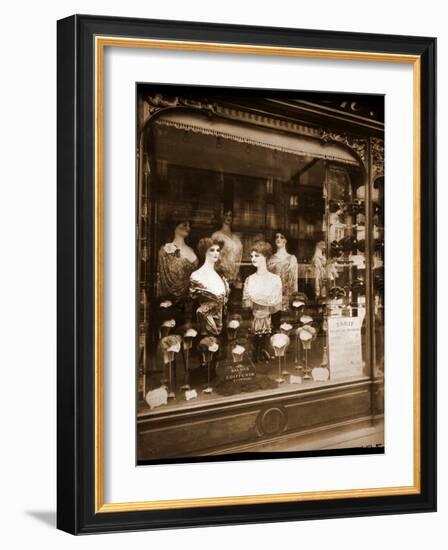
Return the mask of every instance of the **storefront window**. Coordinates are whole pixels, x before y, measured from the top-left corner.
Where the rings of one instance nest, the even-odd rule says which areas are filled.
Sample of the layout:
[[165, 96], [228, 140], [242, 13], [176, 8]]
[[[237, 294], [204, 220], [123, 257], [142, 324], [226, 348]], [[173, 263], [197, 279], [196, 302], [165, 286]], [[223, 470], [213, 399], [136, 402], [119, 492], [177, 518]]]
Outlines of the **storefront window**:
[[[150, 168], [146, 170], [141, 196], [140, 241], [140, 362], [139, 395], [149, 397], [139, 403], [142, 408], [158, 404], [155, 392], [151, 403], [151, 392], [164, 388], [168, 395], [164, 407], [186, 407], [190, 401], [199, 402], [270, 391], [280, 392], [370, 376], [367, 358], [368, 333], [366, 319], [372, 306], [375, 366], [382, 370], [383, 298], [383, 181], [380, 177], [368, 193], [366, 170], [357, 156], [341, 146], [333, 146], [330, 156], [319, 140], [295, 136], [297, 151], [277, 145], [274, 132], [266, 132], [266, 142], [251, 138], [251, 128], [242, 122], [234, 125], [248, 136], [245, 144], [230, 134], [216, 136], [161, 118], [154, 124], [151, 151], [144, 151]], [[366, 231], [366, 217], [373, 220], [373, 235]], [[366, 299], [368, 283], [373, 286], [372, 304]], [[373, 277], [365, 276], [369, 265]]]

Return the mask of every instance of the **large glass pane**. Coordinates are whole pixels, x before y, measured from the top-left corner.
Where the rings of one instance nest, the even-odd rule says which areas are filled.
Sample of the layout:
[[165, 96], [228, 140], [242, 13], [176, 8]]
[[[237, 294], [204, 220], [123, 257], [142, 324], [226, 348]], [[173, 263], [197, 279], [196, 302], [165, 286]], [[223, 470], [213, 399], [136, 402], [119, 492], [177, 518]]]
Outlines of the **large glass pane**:
[[[280, 178], [271, 162], [263, 168], [267, 175], [254, 176], [244, 166], [238, 174], [178, 164], [172, 160], [156, 156], [150, 161], [154, 167], [148, 196], [152, 197], [151, 206], [144, 206], [152, 215], [153, 234], [147, 233], [147, 249], [152, 251], [152, 261], [147, 261], [148, 292], [142, 299], [149, 304], [146, 324], [145, 391], [166, 385], [172, 407], [186, 402], [185, 389], [196, 390], [191, 396], [200, 401], [270, 389], [275, 390], [366, 376], [366, 338], [365, 177], [359, 165], [333, 162], [318, 157], [294, 158], [301, 166], [300, 174], [288, 179]], [[207, 250], [203, 250], [204, 243], [208, 246], [217, 245], [218, 259], [208, 272]], [[204, 140], [205, 153], [215, 154], [215, 139]], [[192, 279], [205, 273], [201, 288], [192, 289]], [[203, 347], [214, 342], [219, 347], [211, 353]], [[222, 289], [222, 300], [209, 290]]]
[[381, 447], [384, 440], [382, 431], [384, 350], [384, 179], [382, 99], [361, 98], [360, 103], [313, 97], [281, 101], [257, 97], [176, 98], [151, 93], [151, 87], [143, 86], [139, 135], [137, 218], [138, 350], [138, 463], [154, 460], [235, 452], [239, 450], [295, 450], [291, 438], [302, 437], [300, 446], [309, 434], [320, 449], [365, 446], [370, 442]]

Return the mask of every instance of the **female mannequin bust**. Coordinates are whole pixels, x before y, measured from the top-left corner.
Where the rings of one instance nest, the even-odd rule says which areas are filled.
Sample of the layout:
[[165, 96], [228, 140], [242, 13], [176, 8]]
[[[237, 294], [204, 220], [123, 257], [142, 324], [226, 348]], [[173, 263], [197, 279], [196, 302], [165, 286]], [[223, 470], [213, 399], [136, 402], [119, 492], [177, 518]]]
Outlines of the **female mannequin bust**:
[[233, 213], [231, 209], [224, 212], [222, 220], [222, 227], [212, 235], [212, 239], [217, 240], [222, 242], [223, 246], [221, 250], [220, 261], [221, 270], [223, 274], [230, 283], [234, 283], [238, 280], [240, 265], [242, 259], [243, 247], [240, 238], [232, 232]]
[[314, 254], [311, 262], [314, 268], [315, 284], [315, 291], [316, 297], [325, 297], [327, 292], [326, 281], [330, 281], [334, 287], [334, 281], [339, 275], [334, 261], [330, 260], [327, 260], [325, 253], [326, 246], [324, 241], [319, 241], [316, 245]]
[[190, 222], [187, 220], [179, 220], [174, 223], [174, 237], [172, 241], [167, 243], [160, 248], [159, 253], [159, 295], [167, 295], [177, 300], [188, 296], [190, 277], [191, 273], [197, 268], [199, 262], [194, 250], [184, 242], [190, 232]]
[[258, 241], [253, 244], [251, 252], [251, 261], [258, 271], [246, 278], [243, 291], [243, 306], [252, 308], [253, 318], [251, 330], [254, 335], [270, 334], [272, 330], [271, 319], [271, 314], [275, 313], [281, 310], [282, 306], [282, 279], [277, 275], [268, 271], [267, 266], [267, 261], [272, 254], [272, 248], [270, 244], [264, 241]]
[[316, 244], [314, 254], [312, 258], [311, 263], [314, 269], [315, 285], [315, 290], [316, 298], [320, 296], [322, 292], [324, 284], [324, 280], [326, 275], [326, 259], [325, 250], [326, 246], [324, 241], [320, 241]]
[[198, 251], [201, 258], [203, 258], [203, 265], [197, 270], [192, 273], [190, 277], [190, 296], [194, 299], [199, 301], [199, 306], [196, 312], [198, 322], [200, 326], [200, 331], [202, 335], [208, 335], [219, 336], [222, 330], [223, 324], [223, 311], [228, 299], [229, 289], [227, 281], [215, 271], [216, 263], [220, 257], [221, 243], [213, 239], [207, 238], [202, 238], [198, 244]]
[[282, 308], [285, 312], [289, 307], [290, 297], [296, 292], [298, 291], [298, 264], [296, 256], [292, 254], [289, 254], [286, 248], [287, 240], [285, 234], [278, 230], [275, 234], [275, 239], [276, 251], [267, 261], [267, 267], [269, 271], [280, 276], [282, 283]]

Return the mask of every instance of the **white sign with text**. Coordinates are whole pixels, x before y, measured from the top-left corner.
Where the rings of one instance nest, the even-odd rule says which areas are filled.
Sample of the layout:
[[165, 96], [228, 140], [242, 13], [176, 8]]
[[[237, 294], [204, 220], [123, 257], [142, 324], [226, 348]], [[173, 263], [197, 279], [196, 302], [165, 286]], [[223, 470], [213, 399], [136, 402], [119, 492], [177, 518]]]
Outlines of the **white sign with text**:
[[361, 327], [363, 323], [366, 311], [360, 308], [358, 317], [340, 317], [328, 319], [328, 339], [329, 349], [330, 379], [334, 380], [351, 377], [362, 376], [363, 372], [361, 333]]

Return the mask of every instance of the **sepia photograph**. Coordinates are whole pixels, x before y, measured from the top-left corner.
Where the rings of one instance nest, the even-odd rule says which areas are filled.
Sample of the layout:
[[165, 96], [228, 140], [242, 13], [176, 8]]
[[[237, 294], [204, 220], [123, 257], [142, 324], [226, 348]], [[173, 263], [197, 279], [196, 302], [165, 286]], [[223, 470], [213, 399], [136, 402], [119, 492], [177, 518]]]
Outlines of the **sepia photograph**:
[[138, 179], [136, 248], [137, 252], [137, 447], [138, 464], [190, 461], [384, 452], [384, 96], [219, 89], [138, 84], [136, 122]]

